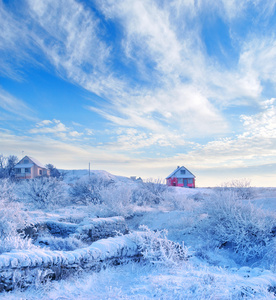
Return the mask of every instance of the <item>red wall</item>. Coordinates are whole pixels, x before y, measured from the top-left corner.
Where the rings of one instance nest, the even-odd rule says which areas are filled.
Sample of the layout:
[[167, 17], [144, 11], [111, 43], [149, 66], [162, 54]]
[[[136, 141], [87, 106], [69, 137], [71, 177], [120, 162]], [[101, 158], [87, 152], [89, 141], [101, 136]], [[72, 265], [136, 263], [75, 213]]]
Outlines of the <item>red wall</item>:
[[[167, 181], [167, 185], [170, 186], [178, 186], [182, 187], [185, 185], [182, 183], [178, 183], [177, 178], [173, 177], [174, 178], [168, 178]], [[187, 187], [191, 188], [195, 188], [195, 179], [193, 179], [193, 183], [191, 184], [190, 185], [188, 182]]]

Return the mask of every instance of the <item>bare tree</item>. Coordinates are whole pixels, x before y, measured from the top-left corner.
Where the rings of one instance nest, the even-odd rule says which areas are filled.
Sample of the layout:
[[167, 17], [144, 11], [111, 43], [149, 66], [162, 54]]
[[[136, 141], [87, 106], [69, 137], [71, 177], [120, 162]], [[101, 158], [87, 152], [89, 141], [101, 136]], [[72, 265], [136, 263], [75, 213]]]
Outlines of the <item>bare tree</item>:
[[18, 160], [17, 156], [13, 155], [6, 157], [1, 154], [0, 157], [0, 178], [6, 178], [13, 177], [14, 173], [14, 168], [18, 161]]

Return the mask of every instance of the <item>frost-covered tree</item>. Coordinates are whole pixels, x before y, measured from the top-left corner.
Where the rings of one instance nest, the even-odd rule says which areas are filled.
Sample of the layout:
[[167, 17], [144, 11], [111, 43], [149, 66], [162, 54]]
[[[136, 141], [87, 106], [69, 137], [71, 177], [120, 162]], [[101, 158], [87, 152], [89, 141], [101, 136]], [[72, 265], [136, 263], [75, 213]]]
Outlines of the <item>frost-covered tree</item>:
[[0, 178], [4, 178], [13, 177], [14, 173], [14, 166], [17, 164], [18, 160], [17, 156], [11, 155], [7, 157], [6, 157], [1, 154], [0, 157]]
[[59, 181], [58, 179], [50, 177], [49, 178], [45, 177], [41, 177], [24, 182], [24, 195], [27, 201], [29, 201], [39, 208], [52, 208], [61, 206], [67, 204], [66, 200], [67, 192], [67, 185], [63, 181]]
[[58, 169], [52, 164], [47, 164], [46, 167], [49, 171], [50, 169], [50, 176], [52, 177], [59, 178], [61, 175]]

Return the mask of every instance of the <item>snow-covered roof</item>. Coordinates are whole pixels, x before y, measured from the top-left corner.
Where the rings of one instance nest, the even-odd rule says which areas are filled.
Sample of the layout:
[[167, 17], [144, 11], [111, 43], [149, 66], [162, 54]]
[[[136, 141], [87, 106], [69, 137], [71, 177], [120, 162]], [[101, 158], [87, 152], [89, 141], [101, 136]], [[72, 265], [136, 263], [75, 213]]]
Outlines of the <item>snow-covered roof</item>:
[[196, 176], [186, 168], [183, 166], [179, 167], [177, 167], [170, 175], [165, 178], [167, 179], [173, 177], [176, 173], [182, 169], [186, 170], [187, 172], [191, 174], [191, 176], [187, 176], [187, 174], [179, 176], [181, 178], [190, 178], [188, 177], [192, 178], [195, 178]]
[[13, 168], [30, 168], [35, 164], [18, 164]]
[[36, 159], [32, 157], [28, 156], [28, 158], [32, 161], [34, 161], [32, 162], [38, 166], [38, 167], [45, 168], [45, 166], [40, 162]]
[[[40, 162], [36, 159], [32, 157], [28, 156], [26, 156], [22, 158], [15, 167], [16, 168], [22, 168], [20, 167], [24, 168], [23, 164], [24, 165], [32, 165], [27, 167], [31, 167], [34, 164], [41, 168], [46, 169], [46, 167]], [[26, 164], [22, 163], [26, 158], [30, 160], [32, 162], [34, 163], [32, 164]]]

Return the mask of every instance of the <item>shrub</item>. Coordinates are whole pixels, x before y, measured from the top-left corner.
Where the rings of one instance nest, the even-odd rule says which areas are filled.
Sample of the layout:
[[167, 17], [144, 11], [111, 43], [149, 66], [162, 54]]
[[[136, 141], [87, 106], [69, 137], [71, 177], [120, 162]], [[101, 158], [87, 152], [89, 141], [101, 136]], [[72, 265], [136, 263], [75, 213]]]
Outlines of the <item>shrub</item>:
[[140, 205], [160, 204], [163, 200], [164, 202], [168, 191], [168, 187], [159, 180], [148, 179], [146, 182], [140, 182], [137, 187], [137, 188], [133, 190], [132, 197], [132, 201], [138, 205], [142, 206]]
[[113, 180], [107, 179], [106, 179], [99, 177], [94, 176], [90, 178], [78, 180], [72, 187], [69, 191], [70, 196], [73, 203], [86, 205], [93, 204], [99, 204], [102, 202], [101, 195], [101, 191], [114, 183]]
[[126, 217], [130, 216], [131, 215], [133, 210], [132, 209], [133, 207], [131, 199], [132, 193], [131, 189], [127, 186], [123, 186], [118, 184], [116, 184], [104, 189], [100, 192], [103, 205], [108, 208], [108, 210], [112, 212], [113, 215], [120, 215]]
[[248, 201], [241, 200], [237, 197], [236, 193], [231, 190], [223, 191], [219, 191], [210, 201], [206, 201], [204, 206], [205, 210], [208, 214], [208, 218], [201, 225], [201, 233], [206, 237], [207, 233], [212, 240], [214, 246], [222, 247], [225, 245], [230, 245], [237, 254], [241, 257], [242, 261], [247, 261], [251, 259], [259, 259], [269, 251], [273, 241], [273, 229], [276, 224], [275, 214], [268, 212], [256, 207]]
[[251, 186], [250, 180], [243, 178], [245, 179], [235, 179], [231, 181], [223, 183], [217, 188], [221, 191], [222, 190], [231, 190], [235, 192], [237, 198], [246, 200], [251, 199], [254, 197], [254, 190]]
[[7, 180], [2, 180], [0, 183], [0, 253], [9, 251], [13, 249], [25, 249], [31, 247], [31, 240], [24, 237], [24, 235], [19, 233], [19, 231], [30, 225], [29, 215], [23, 210], [23, 205], [14, 201], [16, 196], [13, 194], [13, 190], [14, 184]]
[[24, 182], [23, 187], [24, 185], [24, 191], [23, 193], [26, 198], [38, 208], [53, 208], [61, 206], [66, 204], [67, 186], [63, 181], [59, 181], [58, 179], [50, 177], [41, 177]]
[[9, 179], [0, 179], [0, 200], [2, 200], [12, 202], [16, 200], [17, 198], [16, 192], [15, 192], [17, 187], [15, 183]]
[[188, 260], [188, 248], [183, 245], [174, 242], [167, 239], [167, 230], [157, 231], [151, 231], [147, 226], [143, 225], [138, 227], [144, 231], [139, 233], [139, 232], [132, 233], [132, 237], [137, 244], [140, 252], [144, 258], [154, 264], [160, 264], [168, 266], [175, 265], [184, 260]]

